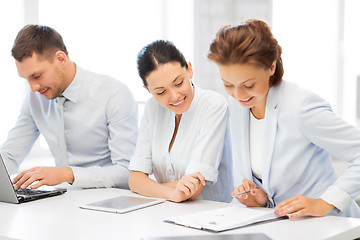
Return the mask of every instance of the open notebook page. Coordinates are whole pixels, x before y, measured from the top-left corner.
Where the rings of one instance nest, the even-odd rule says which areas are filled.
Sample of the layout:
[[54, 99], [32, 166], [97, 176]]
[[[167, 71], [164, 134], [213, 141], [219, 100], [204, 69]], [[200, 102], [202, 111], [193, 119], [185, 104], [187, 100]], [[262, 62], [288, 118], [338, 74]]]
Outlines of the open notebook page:
[[234, 205], [227, 207], [218, 209], [199, 212], [166, 219], [165, 222], [168, 222], [199, 229], [208, 230], [218, 232], [232, 229], [245, 226], [252, 224], [274, 219], [282, 218], [275, 214], [273, 209], [259, 208], [249, 208], [241, 206]]

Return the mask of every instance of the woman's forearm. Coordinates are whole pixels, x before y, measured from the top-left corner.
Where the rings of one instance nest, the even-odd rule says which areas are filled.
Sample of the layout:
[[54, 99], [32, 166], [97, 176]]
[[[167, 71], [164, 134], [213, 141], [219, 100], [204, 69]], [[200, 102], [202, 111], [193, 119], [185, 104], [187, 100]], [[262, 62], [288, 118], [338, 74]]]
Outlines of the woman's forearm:
[[138, 193], [145, 196], [165, 199], [170, 200], [171, 195], [174, 190], [174, 188], [172, 188], [170, 183], [166, 184], [162, 184], [155, 181], [149, 178], [147, 174], [146, 174], [142, 172], [132, 171], [130, 172], [129, 181], [129, 186], [132, 191], [136, 193]]

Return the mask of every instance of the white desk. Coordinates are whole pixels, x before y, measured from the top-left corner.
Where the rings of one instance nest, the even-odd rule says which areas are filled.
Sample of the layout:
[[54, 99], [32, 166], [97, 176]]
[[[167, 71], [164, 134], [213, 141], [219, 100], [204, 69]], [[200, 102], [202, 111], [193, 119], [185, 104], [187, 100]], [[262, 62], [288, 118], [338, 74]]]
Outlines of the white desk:
[[[199, 211], [224, 207], [226, 203], [199, 200], [180, 203], [165, 202], [161, 204], [124, 214], [119, 214], [80, 209], [79, 206], [83, 204], [123, 195], [136, 195], [127, 190], [115, 189], [71, 189], [63, 195], [22, 204], [16, 204], [0, 203], [0, 239], [59, 239], [63, 240], [78, 239], [115, 239], [138, 240], [142, 237], [157, 236], [172, 236], [214, 234], [207, 232], [162, 222], [165, 218]], [[322, 218], [309, 218], [297, 220], [284, 220], [228, 231], [220, 234], [244, 233], [263, 232], [272, 239], [307, 239], [353, 239], [360, 236], [360, 219], [336, 217], [326, 217]]]

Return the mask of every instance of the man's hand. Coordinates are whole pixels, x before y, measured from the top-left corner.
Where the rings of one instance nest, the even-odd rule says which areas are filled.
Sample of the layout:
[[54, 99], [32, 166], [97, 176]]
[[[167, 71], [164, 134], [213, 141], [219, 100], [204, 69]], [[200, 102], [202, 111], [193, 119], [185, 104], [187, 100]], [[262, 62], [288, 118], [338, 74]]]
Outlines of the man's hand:
[[[266, 193], [253, 182], [247, 179], [245, 179], [241, 182], [244, 183], [237, 188], [235, 188], [233, 194], [232, 192], [232, 196], [236, 198], [239, 202], [249, 207], [262, 207], [266, 206], [266, 205], [268, 198]], [[237, 196], [234, 195], [237, 193], [246, 192], [249, 191], [249, 193], [247, 193]]]
[[[20, 188], [24, 189], [31, 185], [30, 188], [34, 189], [39, 187], [43, 185], [57, 185], [63, 182], [73, 183], [74, 179], [73, 173], [71, 168], [63, 166], [61, 167], [35, 167], [22, 172], [13, 179], [12, 183], [15, 184], [15, 190]], [[37, 183], [33, 184], [35, 181], [39, 181]]]
[[322, 199], [313, 199], [306, 197], [302, 195], [298, 195], [288, 199], [279, 204], [275, 208], [275, 213], [281, 216], [284, 216], [288, 214], [290, 219], [295, 218], [302, 216], [325, 216], [335, 207]]

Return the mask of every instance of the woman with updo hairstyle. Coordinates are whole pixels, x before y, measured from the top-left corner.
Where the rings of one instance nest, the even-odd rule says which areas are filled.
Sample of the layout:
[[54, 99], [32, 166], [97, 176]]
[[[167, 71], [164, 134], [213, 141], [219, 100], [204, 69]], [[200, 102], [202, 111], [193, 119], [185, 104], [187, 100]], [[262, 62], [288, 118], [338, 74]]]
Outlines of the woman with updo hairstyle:
[[[293, 218], [308, 215], [313, 216], [340, 215], [350, 217], [360, 217], [360, 210], [353, 198], [360, 194], [360, 130], [348, 124], [336, 116], [329, 104], [317, 95], [283, 79], [282, 50], [267, 24], [262, 20], [252, 19], [236, 25], [225, 26], [219, 30], [209, 49], [208, 58], [217, 64], [225, 89], [229, 95], [230, 130], [233, 154], [234, 191], [231, 195], [243, 205], [257, 207], [273, 207], [276, 214]], [[333, 168], [331, 155], [346, 161], [350, 164], [344, 174], [338, 177]], [[299, 66], [299, 70], [306, 70], [306, 62], [303, 67]]]
[[229, 148], [228, 121], [228, 107], [226, 99], [218, 93], [208, 90], [203, 90], [192, 83], [193, 71], [191, 63], [186, 61], [184, 56], [170, 41], [158, 40], [147, 45], [139, 52], [137, 60], [138, 71], [144, 87], [152, 96], [146, 104], [139, 131], [138, 140], [135, 153], [130, 162], [129, 186], [132, 191], [146, 196], [166, 199], [175, 202], [180, 202], [188, 200], [202, 199], [228, 202], [232, 200], [231, 193], [233, 189], [231, 169], [231, 152]]

